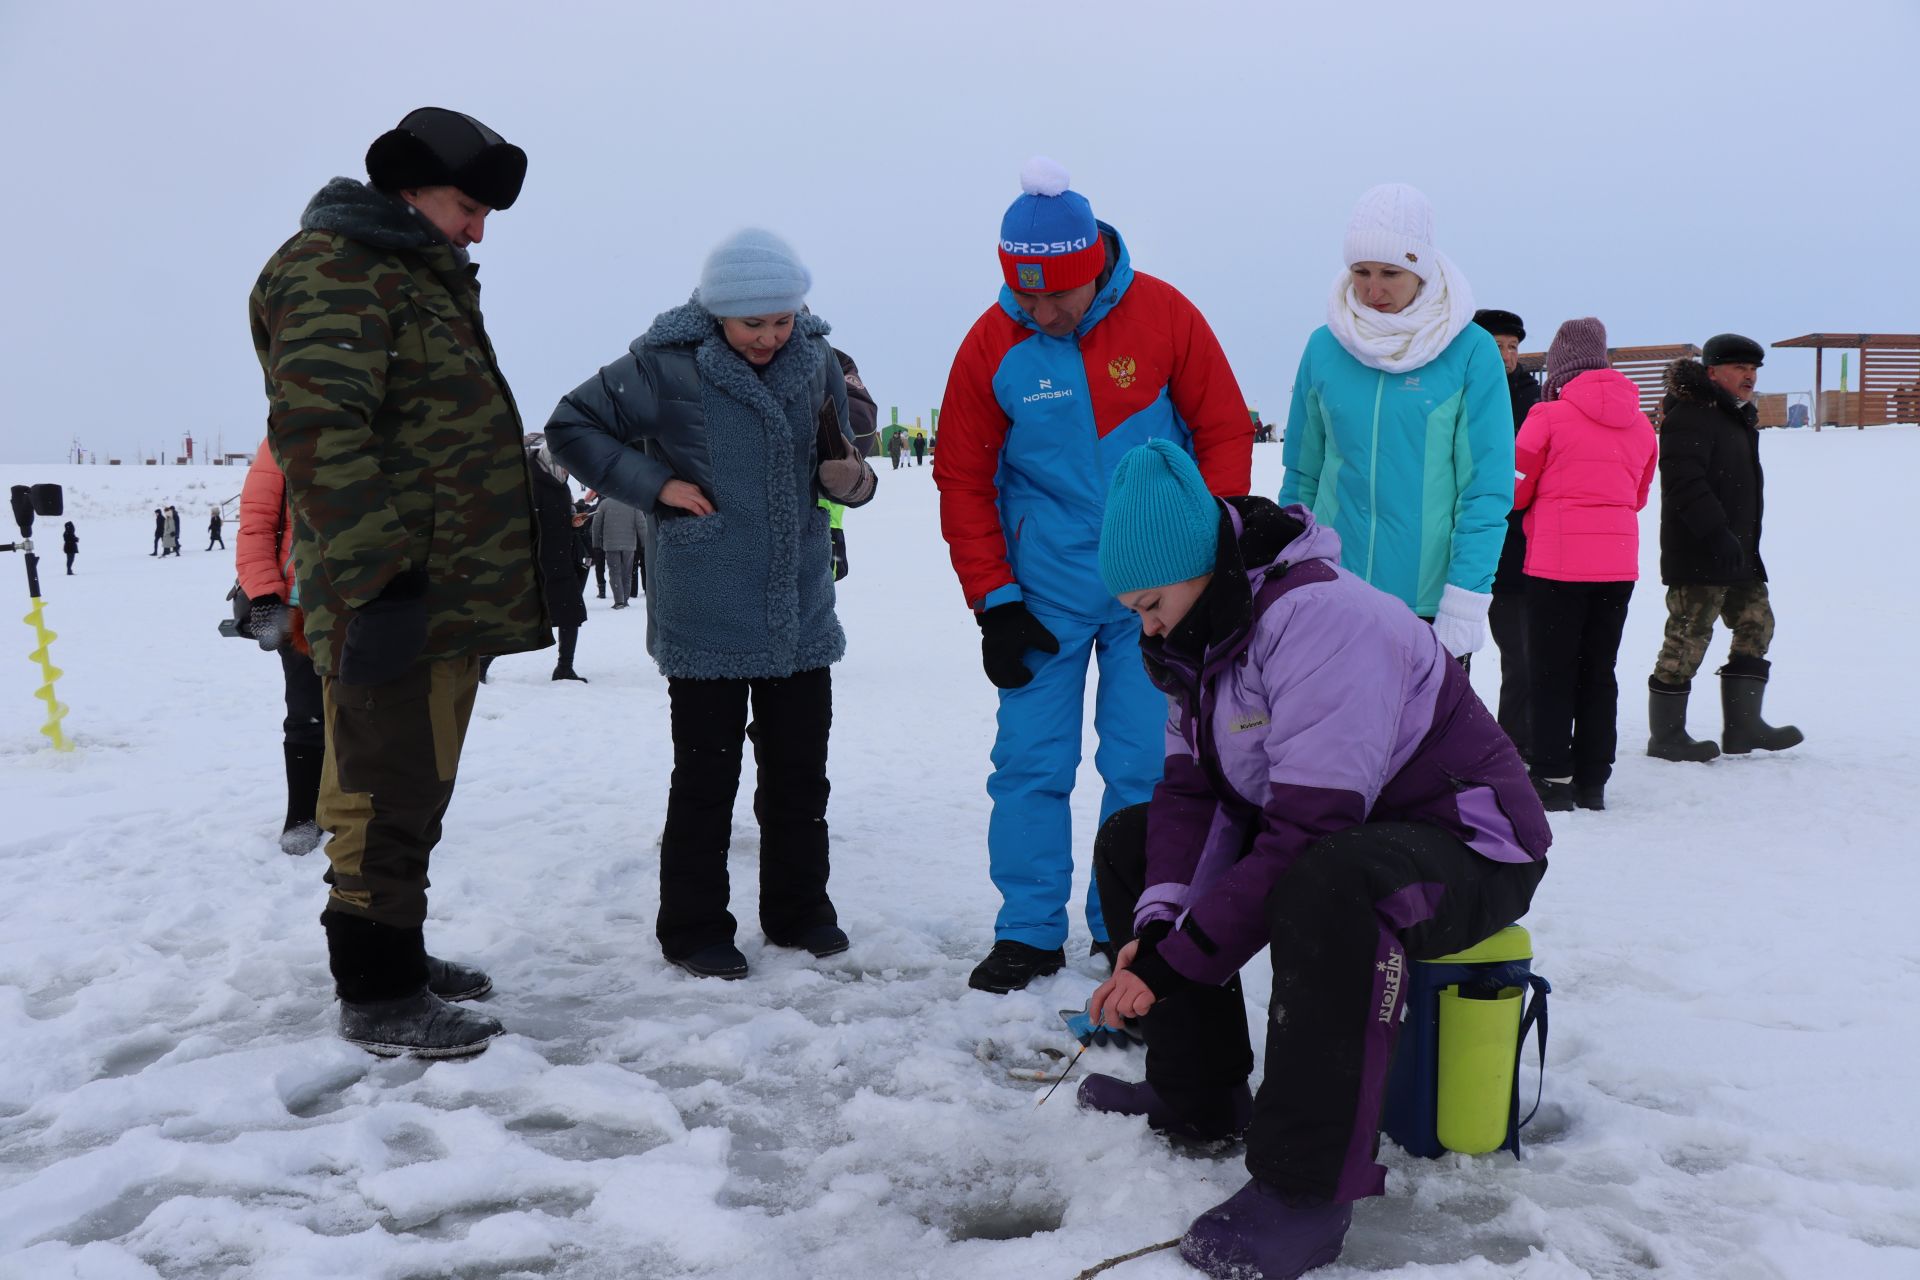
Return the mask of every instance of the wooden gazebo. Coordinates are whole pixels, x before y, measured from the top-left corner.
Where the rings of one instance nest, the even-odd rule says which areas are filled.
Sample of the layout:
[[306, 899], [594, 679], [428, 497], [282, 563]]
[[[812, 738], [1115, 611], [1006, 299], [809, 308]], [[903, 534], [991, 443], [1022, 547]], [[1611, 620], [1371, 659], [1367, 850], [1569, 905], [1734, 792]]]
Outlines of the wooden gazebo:
[[[1664, 377], [1667, 367], [1676, 359], [1699, 356], [1701, 350], [1693, 344], [1658, 345], [1608, 348], [1609, 365], [1635, 383], [1639, 390], [1639, 408], [1658, 424], [1658, 408], [1665, 393]], [[1520, 354], [1518, 367], [1537, 376], [1543, 374], [1546, 356], [1544, 352]]]
[[[1817, 333], [1772, 343], [1774, 349], [1813, 349], [1815, 353], [1814, 422], [1815, 429], [1827, 424], [1857, 426], [1920, 422], [1920, 334], [1839, 334]], [[1857, 391], [1822, 394], [1822, 357], [1826, 349], [1858, 352]]]

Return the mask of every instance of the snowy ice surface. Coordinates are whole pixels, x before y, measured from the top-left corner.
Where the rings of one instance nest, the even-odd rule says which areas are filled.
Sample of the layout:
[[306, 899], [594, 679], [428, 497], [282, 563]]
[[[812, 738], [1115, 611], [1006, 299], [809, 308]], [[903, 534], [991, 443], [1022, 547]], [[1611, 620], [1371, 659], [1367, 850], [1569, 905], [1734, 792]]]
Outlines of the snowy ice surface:
[[[655, 852], [670, 761], [663, 682], [642, 652], [643, 615], [594, 599], [578, 662], [591, 685], [550, 683], [551, 653], [502, 659], [482, 695], [435, 869], [429, 939], [438, 952], [487, 965], [508, 1035], [470, 1063], [380, 1062], [337, 1040], [318, 916], [323, 857], [280, 854], [280, 671], [274, 657], [216, 634], [232, 555], [202, 552], [207, 505], [238, 493], [240, 470], [1, 465], [0, 482], [64, 481], [83, 545], [76, 578], [42, 565], [73, 755], [44, 749], [17, 556], [0, 564], [0, 919], [0, 1277], [145, 1277], [1008, 1277], [1067, 1280], [1092, 1263], [1173, 1236], [1245, 1178], [1239, 1159], [1174, 1152], [1136, 1121], [1077, 1113], [1070, 1083], [1049, 1102], [974, 1055], [989, 1038], [1027, 1052], [1063, 1042], [1054, 1010], [1081, 1003], [1097, 981], [1078, 921], [1068, 971], [1004, 999], [966, 990], [965, 973], [989, 944], [996, 899], [984, 872], [985, 778], [995, 702], [939, 534], [931, 469], [883, 470], [877, 501], [848, 517], [853, 572], [839, 596], [851, 649], [835, 673], [833, 888], [853, 949], [825, 962], [765, 947], [755, 925], [756, 829], [743, 796], [731, 859], [749, 981], [698, 981], [664, 965], [654, 944]], [[1646, 759], [1644, 687], [1663, 621], [1652, 513], [1620, 666], [1622, 754], [1605, 813], [1557, 817], [1553, 864], [1528, 923], [1555, 993], [1545, 1103], [1526, 1155], [1420, 1161], [1388, 1149], [1389, 1195], [1361, 1206], [1336, 1277], [1907, 1277], [1920, 1276], [1920, 980], [1916, 600], [1911, 516], [1920, 430], [1767, 433], [1767, 556], [1780, 623], [1768, 713], [1809, 735], [1793, 752], [1686, 767]], [[151, 507], [180, 506], [185, 557], [149, 561]], [[1082, 878], [1098, 794], [1090, 765], [1075, 801]], [[1119, 1280], [1192, 1274], [1163, 1252], [1106, 1273]], [[1718, 733], [1717, 683], [1707, 674], [1695, 699], [1695, 731]], [[1256, 492], [1278, 489], [1280, 448], [1256, 449]], [[1138, 1060], [1102, 1048], [1079, 1069], [1137, 1072]], [[1256, 960], [1246, 986], [1257, 1023], [1271, 984]], [[1497, 687], [1491, 649], [1472, 673], [1484, 698]]]

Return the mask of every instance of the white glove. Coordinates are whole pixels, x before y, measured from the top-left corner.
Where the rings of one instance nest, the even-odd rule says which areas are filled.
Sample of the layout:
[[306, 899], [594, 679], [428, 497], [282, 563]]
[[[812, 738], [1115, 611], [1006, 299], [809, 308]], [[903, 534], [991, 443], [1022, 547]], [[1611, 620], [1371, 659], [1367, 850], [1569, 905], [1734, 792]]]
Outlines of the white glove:
[[1471, 592], [1451, 584], [1446, 584], [1432, 625], [1436, 636], [1449, 654], [1457, 658], [1475, 652], [1484, 647], [1487, 637], [1486, 621], [1492, 599], [1491, 594]]

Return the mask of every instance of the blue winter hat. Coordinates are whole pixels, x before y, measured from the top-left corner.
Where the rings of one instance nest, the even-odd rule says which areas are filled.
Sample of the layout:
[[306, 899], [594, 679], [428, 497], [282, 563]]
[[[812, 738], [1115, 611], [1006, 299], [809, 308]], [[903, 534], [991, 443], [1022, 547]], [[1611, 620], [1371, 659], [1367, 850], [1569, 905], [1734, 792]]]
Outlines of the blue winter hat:
[[1099, 570], [1106, 589], [1114, 596], [1186, 581], [1210, 572], [1215, 566], [1218, 541], [1219, 507], [1190, 455], [1166, 439], [1155, 439], [1125, 454], [1115, 470], [1108, 492], [1098, 547]]
[[726, 239], [710, 253], [702, 269], [697, 297], [702, 306], [716, 318], [781, 314], [800, 310], [811, 284], [811, 275], [789, 244], [764, 229], [745, 229]]
[[1045, 157], [1033, 157], [1022, 170], [1022, 194], [1013, 201], [1003, 217], [998, 250], [1007, 286], [1020, 292], [1053, 292], [1077, 288], [1094, 282], [1105, 267], [1106, 249], [1088, 200], [1069, 188], [1070, 179], [1065, 169]]

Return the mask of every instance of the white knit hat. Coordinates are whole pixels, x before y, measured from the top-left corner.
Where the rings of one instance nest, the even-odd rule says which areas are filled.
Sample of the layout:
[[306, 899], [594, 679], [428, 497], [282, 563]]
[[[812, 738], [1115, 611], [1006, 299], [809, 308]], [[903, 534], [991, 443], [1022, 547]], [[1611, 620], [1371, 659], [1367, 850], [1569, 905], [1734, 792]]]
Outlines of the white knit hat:
[[1438, 263], [1434, 242], [1434, 213], [1430, 202], [1422, 192], [1407, 184], [1389, 183], [1373, 187], [1360, 198], [1351, 217], [1344, 241], [1344, 259], [1349, 268], [1360, 262], [1378, 262], [1411, 271], [1423, 281], [1429, 280]]

